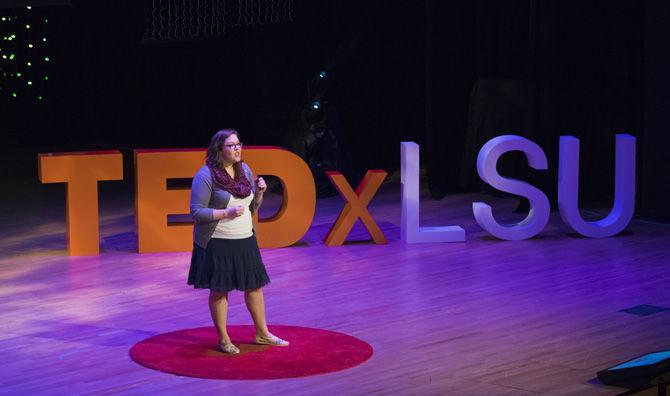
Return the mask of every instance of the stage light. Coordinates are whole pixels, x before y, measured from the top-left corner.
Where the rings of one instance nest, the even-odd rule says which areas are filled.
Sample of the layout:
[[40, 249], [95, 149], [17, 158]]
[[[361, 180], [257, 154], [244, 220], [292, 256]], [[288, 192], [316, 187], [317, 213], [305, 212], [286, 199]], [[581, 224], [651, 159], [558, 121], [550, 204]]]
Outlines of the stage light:
[[320, 71], [318, 75], [319, 75], [319, 78], [324, 79], [327, 77], [327, 72], [325, 71]]
[[649, 353], [635, 358], [601, 371], [597, 373], [597, 378], [607, 385], [611, 385], [627, 387], [631, 389], [639, 389], [662, 384], [666, 383], [670, 378], [670, 350], [663, 350]]
[[314, 110], [319, 110], [321, 108], [321, 104], [320, 101], [316, 100], [311, 103], [311, 108]]
[[[11, 62], [3, 67], [11, 65], [14, 70], [3, 74], [0, 69], [0, 77], [6, 78], [7, 85], [0, 96], [8, 98], [28, 98], [42, 101], [47, 99], [45, 95], [39, 100], [36, 90], [39, 86], [39, 81], [46, 82], [49, 78], [47, 68], [51, 62], [47, 45], [48, 35], [41, 32], [48, 19], [42, 16], [36, 18], [30, 17], [31, 11], [23, 16], [2, 16], [2, 25], [11, 23], [15, 30], [2, 32], [0, 44], [0, 63]], [[35, 67], [41, 68], [39, 75], [34, 75], [30, 72]], [[32, 55], [33, 50], [41, 52], [38, 58]], [[32, 32], [38, 33], [38, 36], [31, 37]], [[21, 81], [25, 76], [25, 83]], [[27, 9], [32, 10], [32, 6]], [[23, 7], [27, 6], [24, 2]]]

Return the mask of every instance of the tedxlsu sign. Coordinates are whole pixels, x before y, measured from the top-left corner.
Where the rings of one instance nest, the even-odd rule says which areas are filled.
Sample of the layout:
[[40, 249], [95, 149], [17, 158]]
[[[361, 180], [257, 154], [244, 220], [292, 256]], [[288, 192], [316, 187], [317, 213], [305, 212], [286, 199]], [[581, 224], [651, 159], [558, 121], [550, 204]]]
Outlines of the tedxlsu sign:
[[[204, 149], [134, 150], [136, 179], [135, 210], [139, 253], [187, 251], [192, 247], [192, 223], [168, 224], [168, 215], [189, 213], [189, 189], [167, 189], [167, 179], [191, 178], [204, 163]], [[99, 181], [122, 180], [122, 154], [117, 151], [82, 152], [38, 154], [39, 178], [42, 183], [67, 183], [66, 219], [67, 223], [68, 255], [94, 255], [99, 253], [98, 196], [97, 185]], [[301, 158], [287, 150], [275, 147], [257, 146], [245, 148], [244, 159], [257, 174], [278, 176], [283, 186], [283, 200], [279, 210], [272, 218], [258, 219], [255, 214], [256, 232], [260, 247], [287, 247], [301, 239], [310, 227], [315, 212], [316, 194], [312, 174], [307, 165]], [[560, 136], [558, 195], [559, 210], [563, 221], [577, 232], [588, 237], [607, 237], [621, 232], [629, 223], [633, 215], [635, 199], [635, 137], [622, 134], [616, 136], [615, 181], [615, 196], [612, 210], [604, 219], [591, 222], [584, 221], [579, 213], [578, 200], [579, 140], [570, 136]], [[528, 198], [531, 207], [526, 219], [514, 224], [499, 224], [493, 217], [491, 207], [483, 202], [473, 202], [473, 214], [478, 224], [492, 235], [504, 240], [520, 240], [530, 238], [542, 231], [548, 222], [550, 208], [548, 199], [542, 191], [525, 182], [501, 176], [496, 169], [497, 160], [508, 151], [522, 151], [527, 158], [530, 167], [540, 170], [547, 170], [547, 159], [541, 148], [533, 142], [520, 136], [504, 135], [490, 140], [480, 150], [477, 161], [477, 171], [482, 180], [499, 190]], [[404, 141], [401, 145], [401, 176], [402, 188], [401, 235], [404, 243], [465, 241], [465, 231], [459, 226], [419, 227], [419, 145]], [[323, 241], [328, 246], [341, 246], [356, 221], [360, 219], [376, 243], [386, 244], [386, 238], [366, 208], [386, 177], [386, 171], [370, 169], [354, 191], [341, 173], [335, 171], [326, 173], [345, 201], [344, 207]]]

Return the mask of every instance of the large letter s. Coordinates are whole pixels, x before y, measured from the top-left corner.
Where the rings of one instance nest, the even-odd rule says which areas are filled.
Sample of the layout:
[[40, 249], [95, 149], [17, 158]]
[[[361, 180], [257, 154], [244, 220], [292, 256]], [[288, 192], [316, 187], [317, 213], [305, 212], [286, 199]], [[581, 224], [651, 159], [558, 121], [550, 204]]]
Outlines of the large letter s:
[[498, 238], [506, 240], [521, 240], [533, 237], [545, 227], [549, 218], [550, 206], [546, 195], [539, 189], [525, 182], [501, 176], [497, 171], [496, 166], [499, 158], [505, 153], [511, 151], [522, 151], [527, 157], [529, 166], [535, 169], [545, 170], [548, 166], [545, 154], [537, 144], [525, 138], [514, 135], [504, 135], [492, 139], [485, 144], [480, 151], [477, 160], [477, 171], [482, 180], [498, 190], [526, 197], [530, 202], [531, 208], [527, 217], [519, 223], [503, 225], [497, 223], [493, 217], [491, 207], [483, 202], [473, 202], [473, 208], [474, 216], [478, 224], [484, 229]]

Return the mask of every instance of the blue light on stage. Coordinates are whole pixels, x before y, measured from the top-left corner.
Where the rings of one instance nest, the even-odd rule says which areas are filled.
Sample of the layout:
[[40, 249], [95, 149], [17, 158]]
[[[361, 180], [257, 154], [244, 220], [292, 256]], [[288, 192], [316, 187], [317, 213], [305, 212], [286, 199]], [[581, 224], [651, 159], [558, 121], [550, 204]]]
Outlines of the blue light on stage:
[[324, 79], [327, 77], [327, 72], [325, 71], [320, 71], [318, 75], [319, 75], [319, 78]]
[[629, 361], [610, 368], [609, 370], [615, 370], [627, 368], [637, 367], [654, 364], [666, 359], [670, 358], [670, 351], [663, 351], [661, 352], [657, 352], [645, 355]]
[[321, 108], [321, 104], [320, 101], [317, 100], [312, 102], [311, 107], [314, 110], [319, 110]]
[[623, 386], [632, 389], [641, 389], [656, 385], [667, 383], [670, 378], [670, 350], [663, 350], [648, 353], [629, 360], [598, 372], [597, 375], [598, 379], [607, 385]]

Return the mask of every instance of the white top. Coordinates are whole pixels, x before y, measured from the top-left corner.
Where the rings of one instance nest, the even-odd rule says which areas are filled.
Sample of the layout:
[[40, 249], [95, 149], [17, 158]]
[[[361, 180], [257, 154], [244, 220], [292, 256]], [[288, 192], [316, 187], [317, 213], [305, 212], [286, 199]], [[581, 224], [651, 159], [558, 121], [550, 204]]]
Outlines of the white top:
[[237, 206], [244, 206], [244, 211], [242, 215], [234, 218], [227, 218], [219, 220], [217, 225], [212, 235], [212, 238], [229, 239], [242, 239], [251, 237], [253, 235], [252, 226], [252, 215], [249, 206], [254, 197], [253, 191], [250, 195], [244, 198], [237, 198], [231, 195], [231, 196], [226, 209]]

